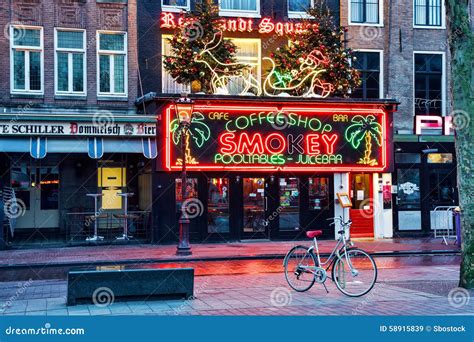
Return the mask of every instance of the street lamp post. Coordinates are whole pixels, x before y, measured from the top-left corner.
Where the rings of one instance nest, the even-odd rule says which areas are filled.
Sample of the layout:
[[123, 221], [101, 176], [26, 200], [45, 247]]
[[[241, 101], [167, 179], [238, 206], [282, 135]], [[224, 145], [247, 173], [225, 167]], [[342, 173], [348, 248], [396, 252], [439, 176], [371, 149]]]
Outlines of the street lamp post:
[[179, 125], [178, 129], [180, 133], [182, 161], [181, 184], [181, 214], [179, 220], [179, 242], [177, 248], [176, 254], [182, 256], [191, 255], [192, 253], [189, 241], [189, 229], [190, 221], [186, 211], [187, 187], [186, 160], [186, 139], [190, 125], [192, 120], [194, 103], [192, 99], [188, 98], [186, 94], [182, 94], [181, 98], [175, 101], [175, 107], [177, 118]]

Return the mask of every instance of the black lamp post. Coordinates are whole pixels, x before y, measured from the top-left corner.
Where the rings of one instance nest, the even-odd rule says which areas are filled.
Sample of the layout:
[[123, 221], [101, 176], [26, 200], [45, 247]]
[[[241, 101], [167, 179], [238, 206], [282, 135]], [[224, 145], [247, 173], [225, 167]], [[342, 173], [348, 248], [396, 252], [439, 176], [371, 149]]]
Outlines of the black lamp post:
[[181, 187], [181, 214], [179, 220], [179, 241], [176, 254], [182, 256], [192, 254], [191, 247], [189, 243], [189, 228], [190, 222], [186, 210], [187, 188], [186, 161], [186, 138], [192, 121], [194, 102], [192, 99], [188, 98], [186, 94], [182, 94], [180, 98], [175, 101], [175, 109], [179, 125], [178, 129], [180, 133], [182, 158]]

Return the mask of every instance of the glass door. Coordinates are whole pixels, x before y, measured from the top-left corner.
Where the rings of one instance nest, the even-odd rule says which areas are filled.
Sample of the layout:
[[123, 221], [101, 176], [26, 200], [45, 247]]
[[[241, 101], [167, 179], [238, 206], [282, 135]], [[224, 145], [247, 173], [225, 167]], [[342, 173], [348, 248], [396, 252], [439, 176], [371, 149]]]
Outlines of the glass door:
[[279, 214], [279, 231], [300, 231], [299, 193], [299, 185], [298, 178], [279, 178], [279, 209], [277, 210]]
[[265, 178], [243, 178], [243, 233], [242, 235], [244, 239], [263, 238], [268, 238], [268, 224], [266, 220], [266, 208], [268, 204], [265, 194]]
[[207, 218], [208, 222], [207, 227], [209, 234], [229, 234], [230, 230], [229, 219], [229, 178], [210, 178], [208, 182], [208, 209]]
[[396, 225], [400, 231], [413, 230], [422, 230], [422, 223], [420, 183], [420, 170], [417, 168], [398, 168], [396, 174], [398, 187], [396, 201], [396, 208], [397, 212], [395, 215], [395, 219]]

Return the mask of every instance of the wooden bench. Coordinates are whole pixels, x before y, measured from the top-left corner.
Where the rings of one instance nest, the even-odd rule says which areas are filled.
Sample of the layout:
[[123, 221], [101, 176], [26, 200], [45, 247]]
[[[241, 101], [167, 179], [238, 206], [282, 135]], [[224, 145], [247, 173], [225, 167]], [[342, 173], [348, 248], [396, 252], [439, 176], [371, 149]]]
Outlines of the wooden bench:
[[109, 297], [113, 297], [113, 300], [121, 297], [126, 298], [138, 297], [147, 298], [162, 296], [181, 296], [187, 299], [193, 297], [194, 283], [194, 268], [169, 268], [167, 269], [134, 269], [74, 270], [68, 272], [68, 287], [67, 306], [76, 305], [77, 302], [86, 302], [101, 303]]

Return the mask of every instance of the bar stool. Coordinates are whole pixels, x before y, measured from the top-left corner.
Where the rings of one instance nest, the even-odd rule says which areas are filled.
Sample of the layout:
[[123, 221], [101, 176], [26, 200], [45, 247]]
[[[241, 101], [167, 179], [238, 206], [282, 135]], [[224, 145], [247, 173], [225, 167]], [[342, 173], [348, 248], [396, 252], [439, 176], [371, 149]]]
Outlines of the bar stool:
[[129, 215], [128, 212], [128, 198], [133, 196], [135, 194], [133, 193], [119, 193], [118, 196], [120, 196], [124, 198], [124, 214], [114, 214], [114, 218], [115, 217], [119, 219], [123, 219], [123, 233], [122, 235], [117, 237], [116, 240], [129, 240], [134, 237], [128, 235], [128, 219], [130, 218], [132, 219], [136, 217], [136, 215]]
[[107, 218], [107, 214], [98, 214], [98, 198], [103, 196], [103, 194], [97, 194], [99, 193], [94, 194], [90, 193], [92, 194], [86, 194], [86, 196], [93, 197], [94, 199], [94, 215], [86, 216], [87, 219], [95, 221], [94, 222], [94, 235], [91, 237], [87, 237], [86, 240], [92, 242], [97, 241], [101, 241], [105, 238], [104, 237], [98, 235], [98, 224], [97, 220], [100, 218]]

